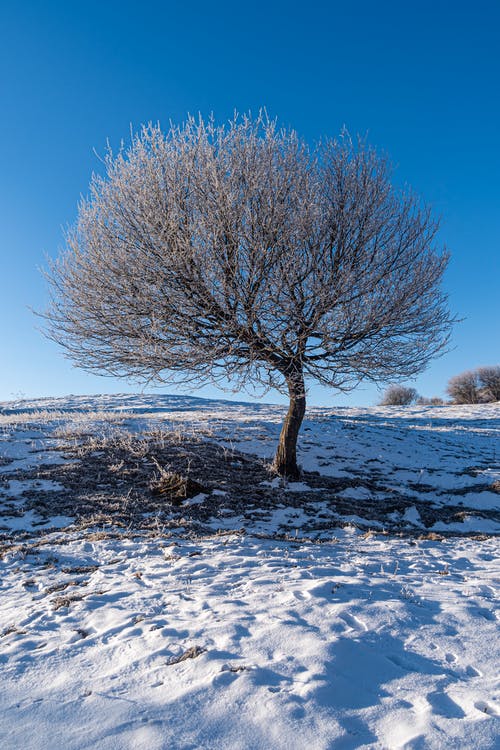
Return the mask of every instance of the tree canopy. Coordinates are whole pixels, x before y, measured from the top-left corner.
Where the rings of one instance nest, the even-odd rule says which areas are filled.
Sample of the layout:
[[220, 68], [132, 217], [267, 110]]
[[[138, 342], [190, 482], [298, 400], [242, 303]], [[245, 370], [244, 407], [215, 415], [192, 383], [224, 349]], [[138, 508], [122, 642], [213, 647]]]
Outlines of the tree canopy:
[[347, 133], [312, 148], [292, 130], [281, 129], [264, 115], [236, 117], [225, 126], [193, 119], [164, 133], [158, 126], [147, 126], [134, 136], [130, 147], [105, 157], [106, 175], [93, 177], [89, 197], [80, 203], [77, 223], [67, 233], [65, 250], [47, 271], [53, 293], [47, 316], [50, 336], [61, 344], [76, 364], [86, 369], [159, 382], [232, 383], [235, 389], [256, 384], [288, 391], [291, 404], [275, 461], [279, 473], [297, 476], [295, 446], [305, 407], [306, 383], [311, 380], [347, 391], [365, 379], [377, 382], [416, 375], [446, 346], [452, 322], [440, 284], [449, 256], [435, 245], [438, 224], [429, 210], [410, 191], [400, 192], [391, 185], [391, 165], [363, 140], [352, 140]]

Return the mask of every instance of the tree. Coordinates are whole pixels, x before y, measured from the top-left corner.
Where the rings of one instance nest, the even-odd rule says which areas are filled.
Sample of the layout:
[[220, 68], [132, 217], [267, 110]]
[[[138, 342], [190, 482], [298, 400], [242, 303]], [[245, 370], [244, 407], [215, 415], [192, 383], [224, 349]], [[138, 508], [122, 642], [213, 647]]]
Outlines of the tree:
[[467, 371], [451, 378], [448, 383], [447, 392], [453, 401], [458, 404], [475, 404], [480, 401], [478, 377], [476, 371]]
[[482, 367], [477, 370], [477, 375], [484, 400], [489, 402], [500, 401], [500, 366], [491, 366], [489, 367]]
[[52, 289], [47, 332], [79, 366], [87, 370], [160, 382], [233, 382], [235, 389], [253, 383], [289, 393], [289, 405], [273, 465], [282, 476], [297, 477], [296, 443], [306, 406], [306, 382], [313, 381], [347, 391], [364, 379], [375, 381], [415, 375], [446, 345], [452, 321], [439, 285], [449, 257], [435, 248], [437, 225], [430, 212], [409, 192], [400, 193], [391, 186], [391, 166], [361, 139], [354, 143], [345, 132], [337, 140], [327, 140], [312, 149], [292, 131], [280, 129], [263, 114], [256, 118], [236, 116], [226, 127], [191, 119], [163, 134], [158, 126], [146, 126], [134, 137], [128, 150], [106, 154], [106, 176], [92, 178], [90, 197], [81, 203], [77, 223], [66, 235], [66, 249], [46, 272]]
[[390, 385], [385, 391], [382, 399], [379, 405], [410, 405], [416, 402], [418, 398], [418, 393], [415, 388], [399, 385]]

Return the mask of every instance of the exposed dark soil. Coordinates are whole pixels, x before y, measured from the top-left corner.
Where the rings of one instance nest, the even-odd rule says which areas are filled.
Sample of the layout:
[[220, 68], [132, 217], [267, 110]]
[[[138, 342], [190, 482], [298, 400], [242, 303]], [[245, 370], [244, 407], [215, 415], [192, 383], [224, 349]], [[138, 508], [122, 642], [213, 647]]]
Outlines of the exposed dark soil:
[[[349, 478], [333, 478], [305, 471], [303, 480], [311, 490], [288, 492], [285, 483], [276, 482], [268, 464], [258, 457], [225, 448], [201, 438], [150, 433], [134, 442], [119, 437], [103, 439], [99, 444], [94, 438], [84, 438], [78, 444], [62, 445], [58, 449], [68, 459], [67, 463], [39, 465], [33, 470], [17, 470], [4, 474], [4, 479], [29, 480], [48, 480], [62, 484], [64, 490], [48, 491], [36, 487], [23, 493], [24, 510], [34, 509], [45, 518], [57, 515], [74, 517], [79, 528], [116, 528], [160, 530], [183, 528], [194, 534], [217, 532], [217, 519], [238, 516], [244, 521], [265, 520], [278, 508], [291, 507], [309, 518], [300, 522], [300, 534], [313, 534], [347, 524], [349, 515], [364, 519], [364, 528], [377, 521], [388, 532], [419, 535], [423, 530], [411, 529], [401, 516], [411, 507], [416, 508], [425, 527], [429, 528], [438, 521], [461, 521], [471, 510], [462, 506], [459, 498], [469, 491], [468, 487], [453, 493], [457, 498], [457, 505], [439, 503], [441, 491], [426, 485], [408, 486], [426, 496], [421, 500], [412, 493], [406, 495], [387, 486], [380, 472], [367, 466], [360, 475]], [[340, 495], [346, 489], [363, 489], [365, 498], [355, 499]], [[498, 516], [494, 511], [482, 510], [474, 513], [487, 518]], [[282, 530], [292, 532], [294, 528], [292, 519]], [[317, 506], [320, 502], [325, 504], [323, 510]], [[481, 491], [476, 484], [471, 490]]]

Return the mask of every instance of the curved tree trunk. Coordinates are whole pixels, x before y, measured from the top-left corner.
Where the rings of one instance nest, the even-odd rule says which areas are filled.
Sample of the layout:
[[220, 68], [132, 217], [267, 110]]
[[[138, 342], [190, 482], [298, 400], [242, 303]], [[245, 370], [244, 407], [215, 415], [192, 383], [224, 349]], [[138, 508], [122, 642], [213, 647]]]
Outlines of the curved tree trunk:
[[287, 379], [290, 401], [289, 408], [281, 432], [278, 446], [273, 465], [279, 475], [292, 479], [297, 479], [300, 475], [296, 457], [296, 450], [298, 434], [305, 414], [306, 404], [304, 381], [302, 373], [296, 373]]

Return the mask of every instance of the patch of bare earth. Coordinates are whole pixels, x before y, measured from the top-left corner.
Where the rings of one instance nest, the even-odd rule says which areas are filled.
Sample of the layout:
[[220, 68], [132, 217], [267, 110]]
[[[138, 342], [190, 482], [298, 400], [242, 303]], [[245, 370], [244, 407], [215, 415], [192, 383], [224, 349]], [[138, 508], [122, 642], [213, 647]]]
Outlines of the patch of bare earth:
[[[217, 534], [217, 518], [237, 516], [246, 521], [269, 519], [277, 508], [294, 507], [306, 516], [306, 523], [301, 522], [301, 535], [314, 535], [347, 524], [346, 517], [353, 516], [363, 519], [365, 528], [372, 523], [388, 532], [421, 535], [438, 521], [459, 522], [472, 513], [485, 518], [498, 518], [498, 512], [491, 510], [472, 510], [463, 506], [463, 496], [470, 491], [481, 491], [482, 487], [464, 487], [453, 492], [457, 503], [450, 502], [449, 492], [446, 505], [439, 502], [442, 491], [431, 486], [416, 485], [396, 491], [387, 484], [379, 471], [366, 467], [362, 474], [347, 478], [332, 478], [313, 472], [304, 472], [303, 481], [311, 489], [289, 492], [285, 483], [269, 483], [272, 476], [269, 464], [258, 457], [222, 447], [201, 437], [182, 436], [178, 433], [152, 432], [139, 437], [121, 434], [101, 439], [80, 435], [78, 441], [62, 442], [57, 449], [68, 459], [65, 463], [40, 465], [31, 470], [15, 470], [3, 476], [21, 481], [41, 479], [59, 483], [65, 489], [58, 491], [45, 491], [37, 487], [23, 492], [24, 510], [35, 509], [42, 517], [67, 516], [76, 518], [76, 528], [107, 534], [113, 529], [155, 531], [182, 528], [190, 534]], [[411, 508], [417, 508], [422, 524], [422, 529], [409, 527], [402, 516]], [[283, 524], [282, 532], [293, 531], [292, 525]], [[490, 484], [488, 490], [498, 492]]]

